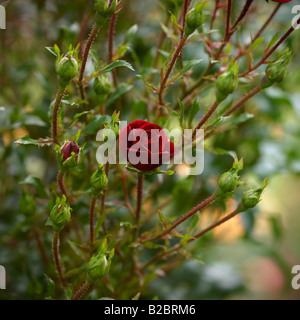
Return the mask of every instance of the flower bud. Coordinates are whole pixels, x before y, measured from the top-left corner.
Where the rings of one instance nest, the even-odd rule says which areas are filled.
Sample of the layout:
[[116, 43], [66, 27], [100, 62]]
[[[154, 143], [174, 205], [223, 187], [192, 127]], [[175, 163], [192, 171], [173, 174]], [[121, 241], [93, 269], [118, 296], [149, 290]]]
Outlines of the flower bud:
[[111, 85], [109, 81], [108, 80], [107, 76], [104, 74], [95, 78], [93, 86], [94, 90], [97, 94], [98, 95], [106, 95], [110, 93], [111, 89]]
[[71, 55], [66, 55], [59, 61], [56, 67], [57, 74], [59, 75], [59, 78], [61, 86], [66, 86], [73, 78], [77, 76], [78, 72], [78, 64], [75, 58]]
[[88, 264], [87, 270], [88, 276], [88, 281], [91, 282], [95, 282], [97, 279], [102, 278], [108, 271], [110, 266], [105, 255], [106, 254], [100, 253], [99, 254], [92, 256]]
[[62, 157], [62, 167], [65, 169], [76, 167], [78, 163], [82, 149], [80, 148], [79, 147], [75, 141], [69, 141], [67, 142], [66, 142], [62, 148], [61, 147], [60, 153]]
[[234, 92], [238, 85], [238, 64], [236, 63], [231, 63], [229, 66], [228, 70], [226, 71], [218, 77], [216, 82], [217, 94], [217, 100], [220, 102], [226, 99], [228, 95]]
[[51, 211], [50, 216], [50, 217], [47, 224], [51, 224], [55, 232], [59, 232], [70, 222], [71, 218], [71, 210], [72, 210], [66, 202], [66, 198], [63, 194], [62, 199], [57, 199], [55, 205]]
[[103, 19], [107, 19], [109, 18], [116, 12], [119, 0], [112, 0], [110, 6], [109, 3], [111, 1], [107, 0], [95, 0], [95, 8], [96, 12], [99, 16], [100, 17], [100, 21], [99, 21], [101, 24], [101, 18]]
[[103, 168], [103, 165], [100, 165], [98, 169], [94, 172], [90, 180], [92, 191], [93, 195], [98, 195], [107, 187], [108, 181], [106, 174]]
[[232, 168], [228, 171], [222, 174], [218, 180], [218, 185], [222, 192], [225, 193], [234, 192], [237, 187], [238, 187], [239, 183], [239, 177], [238, 173], [242, 170], [243, 166], [243, 159], [239, 160], [235, 158]]
[[242, 209], [244, 210], [255, 207], [260, 201], [261, 200], [260, 197], [264, 189], [267, 185], [267, 180], [265, 179], [263, 183], [263, 186], [260, 188], [252, 190], [252, 189], [245, 192], [244, 193], [242, 197]]
[[280, 82], [284, 79], [291, 56], [291, 51], [287, 48], [284, 52], [280, 52], [278, 58], [274, 61], [270, 62], [266, 69], [266, 76], [268, 80], [272, 83]]
[[186, 23], [185, 32], [186, 36], [188, 36], [194, 32], [197, 28], [201, 27], [205, 19], [205, 17], [203, 11], [203, 10], [207, 4], [207, 3], [205, 0], [204, 2], [196, 4], [196, 6], [187, 13], [186, 18]]

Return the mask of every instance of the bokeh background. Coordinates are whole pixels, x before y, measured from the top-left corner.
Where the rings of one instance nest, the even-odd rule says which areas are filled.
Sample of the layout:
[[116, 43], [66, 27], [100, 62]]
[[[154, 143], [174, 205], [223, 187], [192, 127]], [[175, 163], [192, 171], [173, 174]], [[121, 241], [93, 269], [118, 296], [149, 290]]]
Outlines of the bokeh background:
[[[300, 299], [300, 290], [293, 290], [291, 286], [291, 267], [300, 263], [300, 85], [300, 53], [300, 30], [296, 30], [287, 42], [294, 53], [286, 80], [279, 85], [270, 88], [247, 103], [246, 108], [254, 117], [215, 138], [214, 145], [225, 150], [232, 150], [245, 161], [244, 179], [255, 185], [269, 176], [269, 184], [258, 207], [239, 216], [214, 231], [213, 236], [199, 244], [198, 256], [203, 262], [190, 260], [151, 283], [145, 298], [174, 299]], [[54, 181], [56, 173], [55, 158], [51, 149], [17, 145], [13, 142], [27, 134], [33, 138], [49, 136], [49, 108], [57, 87], [57, 80], [54, 70], [54, 58], [45, 48], [56, 43], [66, 51], [69, 43], [74, 43], [87, 35], [78, 33], [82, 26], [90, 27], [92, 1], [16, 0], [7, 4], [7, 30], [0, 30], [0, 196], [0, 264], [7, 268], [7, 290], [0, 290], [0, 299], [37, 299], [43, 297], [46, 284], [42, 259], [37, 249], [38, 243], [32, 223], [24, 215], [20, 203], [23, 184], [35, 186], [41, 182], [46, 185]], [[166, 16], [158, 1], [148, 0], [139, 1], [124, 0], [124, 7], [118, 18], [116, 33], [116, 43], [121, 43], [125, 32], [134, 24], [138, 24], [138, 31], [132, 43], [132, 49], [124, 58], [138, 68], [147, 63], [147, 57], [153, 53], [161, 23]], [[205, 171], [200, 177], [192, 177], [171, 191], [181, 197], [174, 206], [182, 213], [190, 207], [201, 188], [211, 188], [219, 174], [228, 169], [232, 162], [231, 156], [205, 152]], [[246, 42], [264, 22], [275, 5], [272, 1], [268, 4], [261, 0], [256, 2], [251, 15], [238, 33], [241, 41]], [[123, 101], [123, 119], [145, 119], [147, 106], [139, 100], [140, 83], [135, 83], [134, 91], [127, 94]], [[263, 35], [268, 40], [277, 32], [282, 32], [290, 27], [292, 16], [291, 9], [295, 0], [282, 7]], [[185, 59], [205, 57], [204, 49], [200, 41], [186, 48], [184, 52]], [[94, 50], [100, 56], [106, 52], [107, 33], [104, 29], [99, 35]], [[50, 238], [45, 234], [48, 252], [51, 257]], [[224, 18], [221, 14], [215, 28], [221, 28]], [[210, 210], [202, 214], [203, 221], [214, 213]], [[233, 1], [236, 14], [240, 9], [240, 1]], [[42, 226], [46, 212], [42, 213], [38, 221]], [[201, 68], [193, 70], [195, 79], [201, 72]], [[126, 79], [126, 72], [119, 71], [119, 77]], [[209, 1], [207, 12], [213, 8], [213, 1]], [[159, 190], [163, 194], [169, 186], [165, 185]], [[46, 196], [42, 194], [37, 199], [37, 204]], [[48, 232], [45, 227], [41, 232]], [[263, 46], [258, 51], [263, 52]]]

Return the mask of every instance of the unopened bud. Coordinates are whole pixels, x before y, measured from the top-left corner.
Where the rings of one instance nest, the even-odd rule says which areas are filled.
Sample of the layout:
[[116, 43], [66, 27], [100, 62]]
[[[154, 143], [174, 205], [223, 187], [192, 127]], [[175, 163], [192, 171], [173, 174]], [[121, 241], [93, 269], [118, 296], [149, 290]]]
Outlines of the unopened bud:
[[110, 93], [111, 89], [111, 85], [106, 75], [104, 74], [95, 78], [93, 86], [94, 90], [97, 94], [98, 95], [106, 95]]
[[103, 168], [103, 165], [100, 165], [98, 169], [94, 172], [90, 180], [92, 191], [95, 196], [98, 195], [107, 187], [108, 181], [106, 174]]
[[78, 159], [80, 155], [81, 150], [75, 141], [70, 141], [66, 142], [62, 148], [61, 147], [60, 153], [62, 156], [62, 167], [65, 169], [75, 167], [78, 163]]
[[245, 191], [242, 197], [242, 209], [244, 210], [255, 207], [261, 200], [260, 198], [263, 191], [267, 185], [267, 180], [265, 179], [262, 187], [257, 189]]
[[63, 194], [62, 199], [57, 199], [56, 203], [52, 210], [51, 211], [49, 220], [55, 232], [59, 232], [70, 222], [71, 218], [71, 210], [72, 210], [66, 202], [66, 198]]
[[185, 34], [188, 36], [194, 32], [197, 28], [201, 27], [205, 19], [204, 13], [203, 10], [207, 4], [207, 3], [205, 0], [204, 2], [196, 4], [196, 6], [187, 13], [186, 17], [186, 21]]
[[225, 100], [229, 94], [233, 93], [237, 87], [238, 85], [238, 64], [236, 63], [232, 63], [229, 67], [227, 71], [226, 71], [218, 77], [216, 82], [217, 94], [217, 99], [219, 102]]
[[77, 76], [78, 72], [78, 64], [75, 58], [74, 57], [70, 55], [65, 55], [58, 63], [56, 69], [57, 73], [59, 76], [60, 83], [62, 86], [66, 86], [71, 80]]
[[235, 191], [239, 184], [239, 176], [238, 174], [241, 169], [242, 171], [243, 165], [243, 159], [239, 160], [236, 158], [231, 169], [228, 171], [222, 174], [218, 180], [218, 185], [222, 192], [227, 193]]
[[88, 276], [88, 281], [90, 282], [94, 282], [98, 279], [103, 277], [108, 271], [110, 266], [104, 253], [99, 253], [99, 254], [92, 256], [88, 264], [87, 270]]
[[95, 9], [100, 18], [100, 23], [102, 22], [101, 19], [107, 19], [109, 18], [116, 12], [119, 1], [117, 0], [112, 0], [110, 4], [110, 1], [108, 0], [95, 0]]
[[284, 79], [288, 66], [291, 56], [291, 51], [288, 49], [284, 50], [286, 51], [280, 53], [278, 58], [274, 61], [270, 62], [266, 69], [266, 76], [267, 78], [271, 83], [280, 82]]

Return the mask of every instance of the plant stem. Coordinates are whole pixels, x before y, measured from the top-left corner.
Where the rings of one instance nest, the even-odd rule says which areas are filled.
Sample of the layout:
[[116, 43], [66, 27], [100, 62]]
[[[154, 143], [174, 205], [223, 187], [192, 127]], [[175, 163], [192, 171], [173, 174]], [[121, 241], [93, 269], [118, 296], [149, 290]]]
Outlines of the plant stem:
[[246, 0], [244, 6], [236, 20], [233, 25], [231, 29], [232, 31], [236, 29], [238, 25], [243, 19], [246, 15], [250, 7], [254, 0]]
[[[260, 66], [266, 62], [266, 61], [275, 50], [284, 42], [295, 29], [295, 27], [293, 26], [288, 29], [288, 30], [277, 42], [271, 49], [267, 50], [267, 51], [259, 62], [244, 72], [240, 74], [239, 73], [239, 77], [242, 77], [246, 75], [252, 71], [256, 69]], [[300, 18], [299, 18], [296, 23], [297, 24], [299, 24], [300, 22]]]
[[194, 215], [201, 210], [202, 210], [208, 206], [213, 202], [215, 201], [215, 195], [213, 194], [205, 200], [203, 201], [188, 212], [175, 221], [170, 227], [166, 229], [162, 232], [157, 235], [150, 238], [146, 239], [141, 242], [145, 243], [143, 242], [153, 241], [159, 239], [168, 234], [179, 225]]
[[[215, 2], [215, 6], [212, 16], [210, 23], [210, 30], [214, 29], [213, 28], [217, 13], [217, 12], [219, 8], [219, 4], [220, 0], [216, 0]], [[208, 39], [211, 40], [211, 32], [208, 36]]]
[[137, 174], [137, 195], [136, 214], [136, 221], [137, 225], [136, 232], [136, 236], [138, 236], [140, 225], [140, 219], [142, 204], [143, 195], [144, 181], [144, 175], [140, 174]]
[[64, 182], [65, 172], [61, 170], [59, 170], [57, 177], [57, 182], [62, 194], [65, 195], [65, 196], [68, 201], [68, 197], [66, 187]]
[[71, 299], [72, 300], [80, 300], [87, 292], [90, 288], [91, 286], [92, 285], [87, 282], [84, 282], [81, 286], [73, 295]]
[[94, 246], [94, 217], [95, 213], [96, 197], [92, 195], [91, 200], [89, 212], [89, 216], [90, 230], [90, 256], [94, 255], [93, 254]]
[[232, 4], [232, 0], [228, 0], [227, 7], [226, 24], [225, 34], [225, 38], [226, 40], [229, 36], [230, 31], [231, 27], [230, 28], [231, 24], [231, 18]]
[[[104, 212], [105, 208], [105, 203], [107, 191], [107, 189], [104, 189], [103, 192], [101, 201], [100, 218]], [[107, 162], [105, 166], [105, 172], [108, 179], [108, 177], [110, 166], [108, 162]], [[108, 233], [106, 225], [106, 221], [104, 217], [103, 224], [103, 229], [105, 234], [107, 234]]]
[[83, 84], [84, 71], [85, 71], [87, 61], [91, 47], [95, 39], [100, 28], [97, 24], [94, 24], [94, 25], [90, 33], [89, 37], [85, 46], [83, 57], [79, 73], [78, 83], [81, 97], [82, 100], [85, 100], [86, 96], [85, 91]]
[[59, 251], [59, 240], [60, 236], [59, 232], [54, 232], [52, 244], [53, 255], [56, 268], [58, 272], [59, 276], [60, 279], [64, 288], [67, 286], [66, 281], [64, 277], [63, 270], [60, 262]]
[[239, 108], [248, 100], [255, 95], [261, 91], [262, 89], [261, 85], [259, 85], [253, 89], [247, 94], [243, 97], [229, 109], [225, 112], [223, 116], [228, 116], [234, 112]]
[[264, 24], [256, 34], [252, 40], [251, 43], [246, 46], [246, 49], [248, 49], [251, 45], [252, 44], [257, 40], [265, 29], [269, 24], [273, 18], [276, 14], [280, 7], [282, 3], [279, 3], [275, 8], [268, 19], [267, 20]]
[[212, 106], [210, 107], [206, 113], [199, 122], [198, 124], [193, 131], [192, 138], [192, 140], [194, 140], [196, 136], [197, 130], [199, 130], [206, 122], [211, 116], [217, 108], [219, 104], [220, 103], [216, 100]]
[[53, 106], [52, 115], [52, 137], [53, 143], [60, 145], [59, 141], [57, 137], [58, 133], [58, 113], [61, 102], [64, 95], [65, 94], [66, 86], [60, 86], [57, 93], [55, 101]]
[[174, 53], [171, 61], [165, 74], [162, 78], [160, 84], [159, 93], [158, 91], [159, 104], [162, 105], [163, 105], [163, 96], [165, 88], [166, 83], [171, 73], [179, 55], [180, 54], [182, 49], [184, 46], [186, 39], [186, 38], [187, 37], [183, 36], [180, 41], [175, 52]]
[[212, 230], [218, 226], [229, 220], [235, 216], [240, 212], [238, 207], [237, 209], [236, 209], [232, 212], [203, 230], [190, 238], [186, 243], [179, 243], [175, 245], [171, 248], [167, 250], [163, 250], [157, 254], [147, 263], [142, 266], [140, 270], [144, 270], [150, 266], [152, 264], [158, 261], [164, 257], [166, 255], [168, 255], [178, 250], [188, 243], [200, 238], [202, 236], [208, 232]]

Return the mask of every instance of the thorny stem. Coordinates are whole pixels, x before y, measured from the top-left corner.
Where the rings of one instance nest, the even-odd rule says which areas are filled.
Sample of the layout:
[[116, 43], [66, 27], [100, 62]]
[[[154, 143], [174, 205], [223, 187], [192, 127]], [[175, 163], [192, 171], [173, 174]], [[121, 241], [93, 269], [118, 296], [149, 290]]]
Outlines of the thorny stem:
[[191, 237], [186, 243], [179, 243], [167, 250], [163, 250], [156, 255], [148, 262], [142, 266], [140, 270], [144, 270], [150, 266], [152, 264], [160, 260], [166, 255], [168, 255], [178, 250], [187, 244], [199, 238], [215, 228], [220, 225], [229, 220], [235, 216], [240, 212], [238, 207], [228, 215], [212, 224], [211, 225], [200, 232]]
[[61, 281], [64, 288], [67, 286], [66, 281], [64, 276], [62, 267], [60, 262], [59, 251], [59, 240], [60, 236], [59, 232], [54, 232], [52, 244], [53, 256], [55, 265], [59, 275], [59, 277]]
[[232, 0], [228, 0], [227, 8], [226, 25], [225, 34], [225, 38], [226, 40], [229, 35], [231, 22], [231, 16], [232, 4]]
[[184, 36], [184, 32], [186, 21], [186, 15], [188, 11], [188, 8], [190, 4], [191, 0], [185, 0], [184, 3], [184, 5], [182, 15], [182, 25], [181, 38], [185, 37]]
[[82, 298], [87, 292], [90, 288], [91, 286], [92, 285], [87, 282], [84, 282], [81, 286], [73, 295], [71, 299], [72, 300], [78, 300], [82, 299]]
[[253, 89], [247, 94], [243, 97], [237, 102], [229, 109], [225, 112], [223, 116], [228, 116], [233, 113], [239, 108], [248, 100], [255, 95], [261, 91], [262, 89], [261, 85], [259, 85]]
[[215, 195], [213, 194], [205, 200], [203, 201], [188, 212], [175, 221], [170, 227], [166, 229], [162, 232], [157, 235], [147, 239], [146, 239], [141, 242], [146, 242], [153, 241], [159, 239], [168, 234], [179, 225], [194, 215], [201, 210], [205, 209], [208, 206], [213, 202], [215, 201]]
[[273, 12], [272, 12], [270, 16], [264, 24], [259, 30], [253, 38], [250, 44], [247, 45], [245, 49], [248, 49], [251, 45], [252, 44], [257, 40], [265, 29], [269, 24], [273, 18], [276, 14], [280, 7], [282, 3], [279, 3], [275, 8]]
[[85, 72], [86, 65], [91, 47], [95, 39], [100, 28], [101, 27], [96, 24], [95, 23], [91, 31], [84, 50], [83, 57], [79, 73], [78, 84], [80, 92], [81, 98], [83, 100], [85, 100], [86, 96], [85, 91], [83, 84], [84, 70]]
[[211, 116], [217, 108], [219, 104], [220, 103], [216, 100], [212, 106], [210, 107], [206, 113], [202, 118], [194, 129], [193, 133], [192, 134], [192, 140], [194, 140], [196, 136], [197, 130], [199, 130], [206, 122]]
[[138, 236], [138, 234], [140, 226], [140, 219], [142, 204], [143, 195], [144, 179], [144, 175], [140, 174], [137, 174], [137, 195], [136, 214], [136, 224], [137, 222], [136, 236]]
[[235, 21], [231, 29], [231, 30], [235, 30], [238, 25], [246, 15], [250, 7], [254, 0], [246, 0], [246, 1], [243, 8], [240, 13], [236, 20]]
[[60, 145], [59, 141], [57, 137], [58, 133], [58, 113], [61, 102], [64, 95], [65, 94], [66, 86], [60, 86], [57, 93], [55, 101], [53, 106], [52, 115], [52, 137], [53, 143]]
[[61, 170], [59, 170], [57, 177], [57, 182], [62, 194], [65, 195], [65, 196], [68, 201], [68, 196], [65, 184], [64, 182], [65, 172]]
[[[105, 208], [105, 203], [107, 191], [107, 189], [104, 189], [103, 192], [101, 201], [100, 218], [104, 212]], [[105, 166], [105, 172], [108, 179], [108, 177], [110, 166], [108, 162], [107, 162]], [[108, 233], [106, 225], [106, 221], [104, 217], [103, 224], [103, 229], [105, 234], [107, 234]]]
[[171, 73], [179, 55], [180, 55], [182, 49], [185, 43], [187, 37], [183, 36], [180, 41], [170, 63], [166, 72], [162, 79], [161, 78], [160, 86], [158, 94], [159, 102], [160, 105], [163, 105], [163, 96], [165, 88], [166, 83]]
[[[295, 26], [293, 26], [288, 29], [288, 30], [277, 42], [271, 49], [267, 50], [267, 51], [259, 62], [244, 72], [238, 75], [241, 77], [245, 76], [252, 71], [256, 69], [263, 64], [264, 64], [271, 54], [286, 40], [295, 29]], [[300, 22], [300, 17], [296, 23], [297, 26]]]
[[94, 196], [92, 196], [90, 205], [89, 214], [90, 232], [90, 253], [91, 257], [93, 255], [94, 245], [94, 219], [95, 211], [96, 199], [98, 199]]

